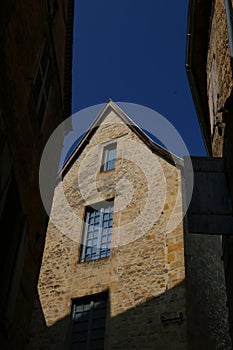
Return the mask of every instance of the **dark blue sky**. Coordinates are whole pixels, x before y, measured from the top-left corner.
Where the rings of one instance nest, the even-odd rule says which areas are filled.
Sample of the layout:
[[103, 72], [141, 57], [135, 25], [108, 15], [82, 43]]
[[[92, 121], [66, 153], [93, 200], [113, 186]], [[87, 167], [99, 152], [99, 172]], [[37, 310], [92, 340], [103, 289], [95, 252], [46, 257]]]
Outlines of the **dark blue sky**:
[[73, 53], [73, 113], [90, 106], [101, 103], [106, 103], [109, 97], [116, 102], [120, 101], [135, 103], [148, 107], [160, 113], [172, 123], [181, 135], [191, 155], [202, 155], [205, 151], [185, 71], [185, 59], [187, 24], [187, 14], [188, 0], [182, 0], [177, 1], [171, 0], [164, 1], [152, 0], [135, 0], [75, 0], [74, 46]]

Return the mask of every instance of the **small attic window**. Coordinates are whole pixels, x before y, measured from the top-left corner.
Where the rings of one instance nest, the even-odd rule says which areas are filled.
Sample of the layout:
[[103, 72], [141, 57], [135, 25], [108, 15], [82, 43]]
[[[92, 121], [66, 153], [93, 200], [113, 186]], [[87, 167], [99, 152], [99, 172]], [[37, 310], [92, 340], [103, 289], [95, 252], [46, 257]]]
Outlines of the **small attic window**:
[[115, 142], [113, 143], [111, 143], [105, 146], [104, 145], [103, 152], [101, 167], [101, 170], [102, 172], [111, 170], [115, 168], [116, 152], [117, 143]]

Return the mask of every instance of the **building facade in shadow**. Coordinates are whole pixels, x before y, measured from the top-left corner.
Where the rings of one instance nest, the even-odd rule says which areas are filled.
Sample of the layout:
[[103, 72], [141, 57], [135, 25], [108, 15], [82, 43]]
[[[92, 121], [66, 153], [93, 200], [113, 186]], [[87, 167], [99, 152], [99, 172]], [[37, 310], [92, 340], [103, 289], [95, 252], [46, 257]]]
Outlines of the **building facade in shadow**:
[[[0, 349], [24, 349], [28, 339], [28, 331], [42, 256], [48, 220], [48, 216], [43, 207], [40, 196], [39, 187], [39, 167], [42, 151], [49, 137], [55, 128], [70, 114], [71, 102], [71, 74], [73, 1], [20, 1], [9, 0], [1, 2], [0, 25], [0, 174], [0, 253], [2, 265], [0, 275]], [[53, 161], [55, 170], [59, 160], [54, 157]], [[52, 198], [52, 190], [48, 195]]]
[[[199, 195], [199, 202], [214, 196], [216, 199], [220, 195], [223, 199], [222, 203], [228, 208], [228, 212], [222, 207], [222, 215], [217, 213], [216, 218], [219, 223], [218, 234], [223, 234], [223, 255], [226, 285], [227, 295], [227, 305], [229, 310], [230, 330], [231, 339], [233, 339], [233, 256], [232, 220], [233, 179], [233, 155], [232, 151], [233, 143], [233, 38], [233, 25], [232, 20], [233, 16], [232, 1], [228, 0], [223, 1], [217, 0], [200, 1], [190, 0], [189, 5], [188, 28], [188, 41], [186, 66], [190, 85], [197, 113], [208, 155], [208, 160], [219, 158], [223, 165], [221, 184], [225, 182], [225, 188], [224, 195], [219, 186], [215, 186], [214, 183], [203, 193]], [[209, 207], [209, 212], [214, 212], [214, 200], [213, 205]]]

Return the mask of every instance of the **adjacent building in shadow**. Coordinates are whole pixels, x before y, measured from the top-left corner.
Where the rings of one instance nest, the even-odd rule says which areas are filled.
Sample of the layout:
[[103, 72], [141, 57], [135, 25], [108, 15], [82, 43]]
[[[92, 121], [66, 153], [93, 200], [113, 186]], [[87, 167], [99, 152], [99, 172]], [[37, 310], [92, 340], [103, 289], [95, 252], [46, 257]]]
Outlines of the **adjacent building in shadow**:
[[[189, 7], [188, 36], [187, 57], [186, 66], [190, 85], [205, 143], [208, 154], [206, 164], [215, 161], [222, 163], [221, 170], [215, 170], [209, 178], [209, 183], [205, 191], [199, 192], [198, 202], [208, 202], [207, 198], [213, 198], [212, 203], [205, 212], [212, 215], [212, 222], [215, 224], [211, 226], [209, 233], [214, 233], [223, 234], [223, 255], [227, 295], [227, 305], [229, 309], [230, 329], [231, 338], [233, 338], [233, 242], [232, 234], [233, 234], [232, 202], [233, 196], [233, 155], [232, 151], [233, 147], [233, 88], [233, 21], [232, 0], [227, 0], [223, 1], [217, 0], [205, 0], [201, 1], [189, 0]], [[217, 211], [215, 204], [221, 196], [221, 204]], [[208, 164], [205, 168], [205, 173], [211, 172]], [[207, 229], [207, 226], [200, 228], [202, 232]], [[219, 175], [215, 176], [218, 171]], [[223, 183], [225, 188], [223, 191]]]
[[[0, 174], [0, 254], [1, 258], [0, 285], [0, 349], [24, 349], [28, 339], [28, 330], [31, 318], [32, 307], [42, 256], [48, 220], [48, 216], [43, 207], [40, 196], [39, 187], [39, 167], [42, 151], [49, 137], [55, 128], [70, 114], [71, 102], [71, 75], [73, 4], [73, 0], [23, 1], [6, 0], [1, 2], [0, 25]], [[51, 159], [55, 170], [58, 159]], [[48, 194], [52, 199], [52, 188]]]

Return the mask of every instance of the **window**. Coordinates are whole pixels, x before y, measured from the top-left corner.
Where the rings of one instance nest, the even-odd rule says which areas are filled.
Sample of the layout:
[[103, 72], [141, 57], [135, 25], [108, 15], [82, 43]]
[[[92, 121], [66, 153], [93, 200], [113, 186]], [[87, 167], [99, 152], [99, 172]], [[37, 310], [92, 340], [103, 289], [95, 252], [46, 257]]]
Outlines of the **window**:
[[103, 154], [101, 167], [101, 171], [106, 171], [114, 169], [115, 165], [116, 155], [116, 143], [112, 143], [107, 145], [106, 145], [103, 150]]
[[71, 342], [71, 350], [104, 350], [104, 343], [106, 323], [107, 313], [107, 292], [83, 298], [73, 302], [72, 309], [72, 319]]
[[33, 105], [33, 110], [31, 111], [37, 118], [40, 126], [42, 124], [43, 118], [46, 110], [48, 98], [50, 90], [51, 82], [51, 66], [49, 56], [49, 50], [46, 40], [44, 42], [37, 69], [32, 88], [32, 95], [31, 97]]
[[111, 239], [112, 232], [113, 210], [113, 200], [96, 204], [91, 207], [87, 207], [86, 211], [85, 220], [83, 242], [83, 247], [82, 251], [81, 262], [93, 260], [106, 257], [110, 255]]

